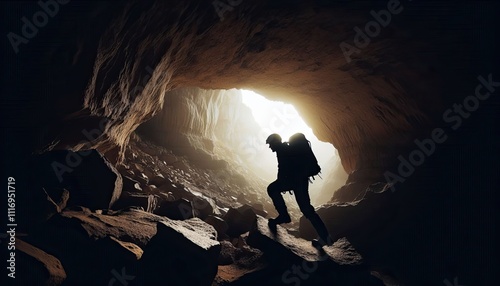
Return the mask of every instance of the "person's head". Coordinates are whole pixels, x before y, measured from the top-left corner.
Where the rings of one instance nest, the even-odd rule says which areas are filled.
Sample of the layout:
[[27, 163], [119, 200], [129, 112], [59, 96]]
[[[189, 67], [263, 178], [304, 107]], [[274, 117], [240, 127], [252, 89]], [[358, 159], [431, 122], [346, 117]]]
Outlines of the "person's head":
[[267, 137], [266, 142], [266, 144], [269, 144], [269, 148], [274, 152], [275, 152], [277, 147], [282, 144], [282, 139], [280, 135], [275, 133], [272, 134]]

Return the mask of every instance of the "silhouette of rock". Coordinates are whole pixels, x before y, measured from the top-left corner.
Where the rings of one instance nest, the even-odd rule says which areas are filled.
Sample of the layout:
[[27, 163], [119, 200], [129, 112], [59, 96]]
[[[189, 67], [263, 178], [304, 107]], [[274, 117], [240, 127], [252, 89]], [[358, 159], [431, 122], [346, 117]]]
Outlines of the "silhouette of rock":
[[123, 191], [136, 192], [141, 192], [142, 190], [142, 189], [139, 182], [138, 181], [133, 179], [128, 176], [123, 176]]
[[193, 196], [191, 200], [195, 212], [195, 216], [204, 219], [211, 215], [214, 215], [217, 211], [217, 206], [213, 199], [205, 197], [206, 196]]
[[167, 182], [166, 178], [161, 174], [156, 174], [151, 178], [149, 182], [152, 185], [156, 185], [154, 186], [160, 187]]
[[[318, 215], [323, 219], [331, 235], [335, 237], [347, 237], [351, 243], [356, 246], [359, 251], [363, 250], [371, 244], [383, 228], [392, 220], [396, 217], [397, 210], [394, 200], [395, 196], [392, 192], [385, 189], [381, 191], [376, 192], [365, 187], [365, 194], [357, 201], [349, 203], [338, 203], [328, 204], [323, 206], [317, 210]], [[307, 239], [312, 239], [318, 236], [310, 223], [305, 217], [301, 217], [300, 222], [300, 236]]]
[[211, 285], [214, 278], [217, 272], [217, 263], [221, 247], [219, 243], [215, 240], [208, 238], [206, 233], [201, 230], [194, 231], [181, 227], [174, 221], [163, 221], [158, 223], [156, 235], [152, 238], [144, 250], [144, 253], [140, 261], [140, 268], [138, 282], [142, 285], [160, 285], [165, 282], [171, 285]]
[[220, 239], [224, 239], [227, 235], [226, 233], [229, 227], [228, 225], [223, 219], [216, 216], [209, 215], [204, 221], [209, 224], [213, 226], [217, 232], [217, 237]]
[[[200, 261], [194, 263], [195, 268], [184, 269], [184, 274], [188, 271], [199, 271], [195, 267], [201, 267], [204, 263], [213, 263], [216, 268], [219, 248], [216, 231], [213, 227], [197, 218], [183, 221], [177, 221], [142, 211], [133, 209], [115, 212], [107, 210], [106, 214], [94, 213], [89, 210], [67, 210], [54, 216], [38, 231], [27, 237], [29, 242], [59, 258], [67, 273], [67, 285], [106, 285], [114, 277], [111, 271], [121, 272], [124, 267], [127, 274], [133, 276], [140, 275], [139, 259], [143, 260], [147, 251], [154, 252], [146, 257], [145, 264], [152, 263], [160, 257], [155, 257], [155, 252], [165, 260], [157, 260], [158, 268], [166, 260], [173, 264], [183, 255], [191, 255]], [[201, 271], [205, 277], [216, 274], [206, 269]], [[147, 248], [151, 239], [156, 236], [156, 241], [151, 248]], [[157, 230], [159, 224], [170, 230]], [[175, 249], [171, 254], [171, 247]]]
[[[247, 240], [248, 244], [263, 251], [268, 259], [269, 266], [258, 274], [247, 278], [249, 281], [259, 281], [260, 277], [268, 277], [268, 284], [283, 283], [287, 284], [297, 282], [306, 285], [324, 285], [325, 281], [334, 281], [340, 285], [383, 285], [378, 279], [371, 275], [368, 267], [361, 256], [345, 238], [338, 240], [331, 246], [319, 250], [311, 245], [311, 241], [307, 241], [289, 234], [285, 228], [278, 226], [276, 232], [272, 232], [268, 225], [268, 220], [258, 216], [256, 226], [250, 233]], [[276, 272], [280, 274], [278, 278]]]
[[194, 217], [193, 208], [191, 202], [185, 199], [180, 199], [173, 201], [162, 201], [159, 206], [154, 212], [155, 214], [168, 217], [169, 218], [177, 220], [183, 220], [188, 219]]
[[22, 223], [22, 227], [29, 232], [40, 226], [42, 223], [46, 221], [55, 214], [61, 212], [66, 206], [69, 199], [69, 193], [67, 190], [59, 188], [41, 188], [37, 189], [33, 189], [27, 197], [27, 201], [23, 201], [24, 208], [28, 209], [20, 212], [17, 219]]
[[[53, 286], [62, 285], [67, 278], [65, 270], [60, 261], [55, 257], [28, 243], [16, 237], [16, 252], [15, 279], [11, 279], [16, 282], [16, 285], [49, 285]], [[4, 281], [6, 281], [11, 278], [4, 278]]]
[[229, 211], [225, 214], [223, 218], [227, 223], [229, 227], [227, 231], [227, 234], [232, 237], [236, 237], [246, 232], [251, 230], [254, 225], [256, 221], [256, 215], [252, 208], [248, 207], [249, 208], [243, 208], [239, 209], [229, 208]]
[[116, 210], [123, 209], [129, 207], [141, 207], [144, 211], [148, 212], [152, 212], [156, 209], [158, 202], [158, 197], [154, 195], [148, 194], [144, 194], [133, 192], [124, 191], [120, 197], [113, 206], [112, 209]]
[[34, 160], [36, 165], [37, 173], [32, 175], [35, 177], [33, 184], [49, 189], [59, 189], [63, 188], [69, 191], [70, 195], [68, 202], [68, 206], [80, 205], [85, 206], [91, 209], [105, 209], [110, 208], [119, 197], [123, 188], [122, 177], [113, 165], [96, 150], [89, 150], [80, 152], [64, 151], [51, 151], [35, 157]]

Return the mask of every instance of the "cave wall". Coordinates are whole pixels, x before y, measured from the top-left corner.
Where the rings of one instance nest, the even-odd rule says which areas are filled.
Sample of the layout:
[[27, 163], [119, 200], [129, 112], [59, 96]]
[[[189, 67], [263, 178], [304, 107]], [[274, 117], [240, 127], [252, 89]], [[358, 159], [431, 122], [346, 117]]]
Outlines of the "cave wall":
[[[392, 22], [347, 62], [339, 46], [343, 41], [351, 43], [355, 35], [354, 27], [363, 25], [372, 20], [369, 10], [386, 9], [387, 1], [366, 2], [306, 1], [280, 2], [257, 1], [243, 2], [231, 11], [226, 11], [222, 22], [210, 1], [131, 1], [120, 3], [78, 3], [71, 5], [45, 30], [15, 59], [21, 67], [9, 87], [22, 86], [19, 93], [34, 97], [44, 91], [42, 105], [34, 107], [36, 115], [23, 126], [28, 128], [31, 138], [19, 137], [27, 149], [34, 150], [44, 147], [77, 149], [95, 147], [105, 150], [115, 146], [124, 147], [131, 133], [143, 122], [153, 117], [162, 108], [166, 92], [177, 88], [194, 86], [206, 89], [246, 88], [254, 90], [270, 98], [293, 103], [320, 139], [331, 143], [338, 149], [345, 172], [364, 170], [374, 179], [393, 164], [395, 156], [411, 146], [412, 139], [427, 132], [428, 128], [440, 120], [441, 113], [447, 103], [456, 101], [477, 74], [467, 70], [477, 59], [475, 47], [467, 40], [476, 31], [459, 24], [473, 17], [478, 8], [472, 4], [457, 6], [423, 3], [402, 3], [402, 14], [392, 15]], [[89, 141], [82, 130], [102, 130], [102, 135]], [[50, 41], [49, 49], [36, 49], [45, 41]], [[19, 115], [9, 114], [13, 118]]]
[[201, 154], [215, 158], [222, 158], [231, 161], [241, 161], [249, 158], [240, 149], [249, 134], [255, 134], [259, 132], [259, 127], [253, 119], [250, 109], [242, 103], [241, 93], [236, 90], [205, 90], [198, 88], [189, 87], [180, 88], [167, 92], [165, 98], [162, 109], [151, 119], [147, 121], [138, 128], [138, 132], [160, 144], [182, 155], [188, 156], [191, 160], [196, 161]]
[[[338, 150], [344, 167], [347, 172], [362, 168], [383, 168], [388, 162], [387, 158], [410, 141], [417, 131], [428, 124], [440, 98], [436, 74], [429, 72], [429, 65], [422, 64], [422, 58], [428, 57], [425, 53], [414, 54], [419, 49], [426, 48], [424, 44], [411, 44], [406, 41], [410, 36], [397, 31], [400, 26], [392, 25], [376, 40], [363, 50], [362, 56], [347, 64], [338, 44], [352, 37], [352, 28], [366, 20], [366, 13], [335, 5], [319, 8], [311, 4], [296, 2], [286, 9], [260, 1], [242, 4], [222, 22], [209, 3], [193, 1], [187, 2], [128, 3], [118, 12], [119, 16], [106, 28], [101, 36], [92, 75], [85, 93], [84, 108], [94, 115], [111, 119], [105, 133], [111, 141], [120, 145], [125, 144], [130, 133], [141, 123], [160, 109], [166, 91], [178, 86], [196, 86], [204, 88], [251, 88], [269, 97], [294, 103], [320, 139], [333, 143]], [[418, 80], [419, 86], [410, 85]]]

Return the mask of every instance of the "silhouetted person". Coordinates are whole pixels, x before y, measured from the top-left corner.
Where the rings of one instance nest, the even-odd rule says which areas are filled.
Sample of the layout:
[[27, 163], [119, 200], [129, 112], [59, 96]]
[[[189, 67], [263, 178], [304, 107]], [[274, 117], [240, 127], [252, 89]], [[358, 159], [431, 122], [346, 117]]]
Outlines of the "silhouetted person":
[[318, 234], [319, 238], [312, 241], [313, 246], [318, 247], [326, 245], [332, 245], [333, 242], [323, 222], [311, 204], [308, 190], [309, 176], [300, 171], [300, 167], [302, 158], [300, 152], [292, 149], [286, 142], [282, 142], [281, 136], [275, 133], [267, 138], [266, 143], [273, 152], [276, 152], [278, 163], [278, 171], [277, 180], [273, 182], [268, 186], [267, 191], [272, 200], [275, 207], [278, 213], [277, 217], [269, 220], [269, 226], [272, 228], [279, 224], [291, 222], [284, 199], [283, 200], [282, 192], [293, 190], [296, 200], [301, 211], [304, 215], [311, 223]]

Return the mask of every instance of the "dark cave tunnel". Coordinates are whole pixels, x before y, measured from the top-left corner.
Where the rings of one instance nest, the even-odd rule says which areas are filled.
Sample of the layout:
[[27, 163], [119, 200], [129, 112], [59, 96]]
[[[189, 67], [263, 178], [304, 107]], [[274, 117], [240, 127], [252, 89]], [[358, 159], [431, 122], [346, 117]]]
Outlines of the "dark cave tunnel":
[[[7, 218], [16, 218], [16, 278], [6, 277], [14, 285], [115, 285], [121, 272], [129, 285], [241, 285], [260, 284], [288, 285], [494, 285], [493, 270], [498, 264], [494, 256], [498, 173], [498, 53], [494, 38], [498, 33], [498, 4], [491, 2], [462, 3], [405, 1], [184, 1], [71, 2], [51, 1], [2, 3], [4, 13], [3, 80], [2, 88], [3, 174], [15, 191], [8, 187], [3, 234], [12, 229]], [[278, 237], [270, 235], [265, 222], [276, 214], [265, 190], [269, 182], [260, 169], [266, 160], [241, 157], [241, 141], [258, 132], [240, 98], [240, 89], [253, 90], [269, 99], [292, 104], [320, 141], [334, 145], [339, 159], [324, 169], [322, 185], [312, 184], [317, 210], [330, 232], [339, 238], [332, 247], [318, 253], [307, 243], [317, 235], [298, 209], [291, 194], [286, 199], [294, 221], [279, 228]], [[11, 241], [0, 238], [3, 256], [9, 258]], [[11, 194], [15, 193], [15, 216], [11, 215]], [[26, 39], [13, 44], [12, 32]]]

